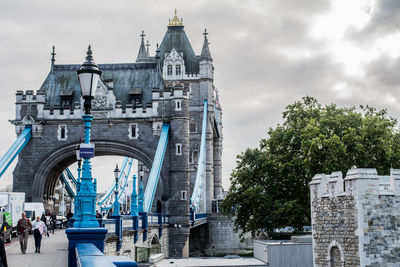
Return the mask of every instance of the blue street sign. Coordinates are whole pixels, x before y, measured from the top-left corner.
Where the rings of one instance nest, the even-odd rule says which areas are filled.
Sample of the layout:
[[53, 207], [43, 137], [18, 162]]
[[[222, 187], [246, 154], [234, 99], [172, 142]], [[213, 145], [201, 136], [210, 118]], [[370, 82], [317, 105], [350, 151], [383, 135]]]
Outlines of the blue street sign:
[[80, 146], [80, 157], [83, 158], [92, 158], [94, 157], [94, 153], [95, 149], [94, 144], [83, 144], [83, 142]]

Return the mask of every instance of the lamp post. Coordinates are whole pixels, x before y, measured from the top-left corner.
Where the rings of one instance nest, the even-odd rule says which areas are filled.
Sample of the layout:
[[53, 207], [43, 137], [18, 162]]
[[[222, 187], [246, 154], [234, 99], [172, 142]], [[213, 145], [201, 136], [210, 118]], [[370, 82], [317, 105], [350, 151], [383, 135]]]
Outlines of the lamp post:
[[120, 214], [120, 204], [118, 200], [118, 191], [119, 183], [118, 185], [119, 179], [119, 175], [120, 171], [117, 163], [115, 170], [114, 169], [115, 183], [115, 194], [114, 209], [113, 216], [119, 216]]
[[144, 195], [143, 184], [143, 180], [144, 172], [143, 167], [142, 165], [139, 171], [140, 180], [139, 193], [139, 198], [138, 202], [139, 208], [139, 213], [143, 213], [144, 211], [143, 207], [144, 203]]
[[[82, 160], [80, 156], [80, 149], [81, 139], [80, 139], [78, 144], [75, 148], [76, 160], [77, 158], [78, 166], [77, 171], [78, 175], [77, 179], [76, 190], [77, 193], [80, 191], [80, 182], [81, 170], [81, 166]], [[74, 221], [77, 219], [78, 211], [77, 213], [78, 208], [77, 206], [78, 200], [78, 196], [76, 195], [75, 199], [74, 200], [74, 217], [73, 215]]]
[[137, 199], [136, 182], [136, 175], [133, 175], [132, 178], [133, 179], [132, 184], [131, 204], [131, 216], [138, 216], [138, 208]]
[[87, 53], [86, 60], [77, 71], [82, 95], [84, 102], [85, 113], [82, 117], [84, 122], [85, 134], [84, 144], [85, 148], [89, 148], [89, 153], [82, 154], [82, 145], [80, 145], [80, 155], [83, 159], [82, 172], [79, 189], [77, 192], [77, 218], [74, 224], [74, 227], [79, 228], [87, 228], [100, 227], [96, 219], [95, 210], [96, 190], [92, 175], [91, 168], [90, 158], [94, 156], [94, 152], [90, 150], [90, 134], [91, 124], [93, 117], [90, 113], [91, 105], [91, 101], [94, 97], [95, 90], [102, 72], [99, 69], [92, 56], [91, 46], [89, 45]]

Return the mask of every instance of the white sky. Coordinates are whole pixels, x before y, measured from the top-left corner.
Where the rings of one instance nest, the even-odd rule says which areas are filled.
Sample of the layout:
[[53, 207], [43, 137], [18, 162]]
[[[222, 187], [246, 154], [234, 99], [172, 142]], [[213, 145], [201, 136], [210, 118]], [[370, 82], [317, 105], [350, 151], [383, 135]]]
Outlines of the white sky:
[[[234, 0], [170, 1], [152, 0], [146, 1], [106, 0], [38, 1], [0, 1], [0, 77], [2, 88], [0, 92], [0, 126], [3, 131], [0, 137], [0, 153], [5, 152], [15, 139], [14, 127], [7, 121], [14, 117], [15, 90], [39, 89], [49, 71], [51, 46], [56, 45], [56, 64], [82, 63], [87, 45], [92, 44], [96, 63], [133, 62], [136, 58], [140, 42], [139, 32], [144, 29], [151, 44], [151, 51], [155, 51], [155, 43], [161, 41], [174, 8], [178, 8], [178, 16], [184, 18], [185, 30], [196, 53], [200, 54], [204, 28], [208, 28], [211, 53], [214, 59], [215, 73], [215, 84], [220, 91], [224, 125], [223, 180], [224, 188], [228, 189], [230, 173], [235, 166], [235, 156], [248, 147], [257, 147], [260, 139], [267, 137], [267, 129], [281, 122], [281, 114], [286, 106], [306, 95], [315, 96], [323, 104], [336, 103], [342, 106], [368, 104], [380, 108], [387, 108], [391, 115], [398, 118], [400, 114], [398, 89], [400, 84], [399, 68], [400, 20], [400, 1], [392, 0], [291, 0], [260, 0], [246, 1]], [[116, 162], [122, 163], [123, 158], [107, 157], [94, 160], [94, 174], [99, 180], [98, 187], [101, 192], [108, 187]], [[13, 165], [0, 181], [0, 188], [13, 181], [11, 180]]]

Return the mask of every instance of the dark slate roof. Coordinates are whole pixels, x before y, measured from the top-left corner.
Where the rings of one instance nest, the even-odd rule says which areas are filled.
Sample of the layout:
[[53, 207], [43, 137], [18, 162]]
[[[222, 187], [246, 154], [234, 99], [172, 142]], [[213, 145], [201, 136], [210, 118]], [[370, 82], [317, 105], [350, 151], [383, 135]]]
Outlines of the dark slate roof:
[[212, 60], [211, 54], [209, 48], [208, 42], [208, 38], [206, 37], [205, 36], [202, 49], [200, 57], [200, 59], [205, 59]]
[[[119, 64], [99, 64], [99, 69], [103, 72], [101, 78], [103, 80], [112, 80], [114, 93], [117, 101], [120, 101], [124, 108], [129, 100], [129, 93], [132, 88], [142, 88], [142, 101], [144, 105], [152, 102], [152, 88], [163, 88], [163, 83], [161, 75], [156, 72], [156, 63], [121, 63]], [[73, 94], [73, 102], [80, 102], [81, 93], [78, 78], [76, 71], [81, 65], [54, 65], [53, 71], [50, 72], [40, 89], [46, 91], [46, 104], [53, 107], [60, 104], [60, 95], [63, 93], [72, 89], [74, 93]]]
[[183, 56], [185, 64], [186, 72], [191, 73], [199, 73], [199, 61], [193, 50], [184, 30], [184, 26], [168, 26], [168, 29], [163, 39], [159, 48], [160, 54], [161, 66], [163, 66], [165, 56], [165, 52], [171, 52], [174, 47], [178, 52], [183, 52]]

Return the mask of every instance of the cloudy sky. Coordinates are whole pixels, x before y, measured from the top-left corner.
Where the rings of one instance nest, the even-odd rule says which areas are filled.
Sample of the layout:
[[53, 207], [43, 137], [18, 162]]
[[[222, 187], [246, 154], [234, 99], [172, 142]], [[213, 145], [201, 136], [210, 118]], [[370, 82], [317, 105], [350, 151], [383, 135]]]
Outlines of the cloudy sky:
[[[224, 116], [224, 139], [223, 172], [225, 190], [229, 183], [229, 175], [235, 166], [236, 155], [247, 148], [257, 146], [260, 139], [266, 137], [267, 129], [281, 122], [281, 113], [287, 105], [306, 95], [315, 96], [323, 104], [336, 103], [342, 106], [365, 104], [387, 109], [392, 116], [399, 118], [400, 52], [400, 0], [286, 0], [230, 1], [226, 0], [172, 1], [161, 0], [135, 1], [131, 0], [97, 1], [74, 0], [70, 1], [4, 1], [0, 2], [0, 78], [1, 82], [0, 99], [0, 154], [8, 148], [15, 139], [14, 127], [7, 121], [14, 118], [15, 90], [39, 89], [49, 71], [51, 46], [56, 45], [56, 64], [82, 63], [88, 43], [92, 44], [95, 58], [98, 63], [134, 62], [138, 51], [141, 29], [145, 30], [153, 52], [156, 42], [161, 42], [169, 19], [177, 7], [179, 17], [183, 17], [186, 32], [196, 53], [200, 54], [202, 43], [202, 31], [207, 27], [215, 69], [215, 84], [220, 92]], [[99, 179], [99, 190], [108, 187], [107, 177], [111, 177], [115, 162], [120, 159], [108, 158], [109, 166], [94, 165], [95, 174]], [[11, 182], [12, 171], [8, 170], [0, 182], [0, 188]]]

